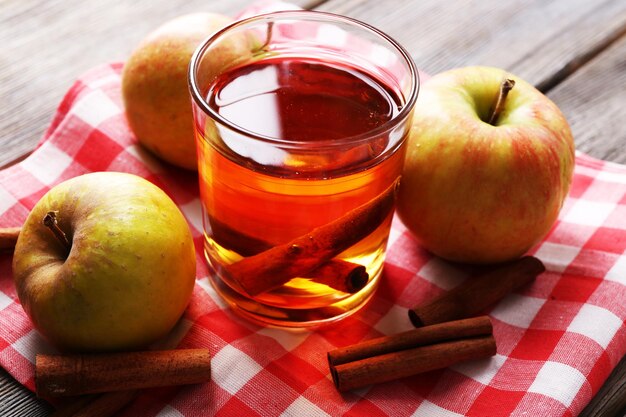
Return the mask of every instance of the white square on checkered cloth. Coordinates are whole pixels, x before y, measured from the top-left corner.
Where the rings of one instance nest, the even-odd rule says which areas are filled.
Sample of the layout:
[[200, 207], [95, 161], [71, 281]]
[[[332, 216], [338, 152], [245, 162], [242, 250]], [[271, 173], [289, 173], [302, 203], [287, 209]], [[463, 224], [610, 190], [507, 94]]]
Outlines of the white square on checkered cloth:
[[330, 417], [330, 415], [325, 412], [314, 404], [305, 398], [300, 395], [288, 408], [281, 413], [280, 417], [299, 417], [303, 416], [310, 417]]
[[396, 216], [394, 218], [388, 239], [387, 244], [387, 248], [391, 248], [396, 241], [400, 238], [405, 231], [404, 227], [400, 224], [399, 225], [399, 221]]
[[305, 331], [301, 332], [288, 332], [281, 329], [273, 328], [271, 327], [267, 327], [262, 329], [257, 333], [269, 337], [273, 339], [282, 346], [285, 350], [290, 352], [292, 351], [309, 337], [310, 333]]
[[13, 300], [2, 292], [0, 292], [0, 311], [11, 305], [12, 301]]
[[1, 215], [16, 204], [17, 200], [7, 191], [3, 188], [0, 187], [0, 215]]
[[468, 275], [457, 268], [439, 258], [433, 257], [419, 270], [418, 275], [445, 290], [449, 290], [459, 285], [466, 279]]
[[393, 305], [389, 310], [374, 326], [374, 328], [383, 334], [390, 335], [414, 329], [414, 327], [409, 320], [407, 308], [396, 305]]
[[117, 73], [112, 73], [112, 74], [93, 80], [88, 83], [88, 87], [95, 90], [96, 89], [105, 88], [110, 86], [119, 83], [120, 77]]
[[598, 173], [596, 180], [607, 182], [622, 184], [626, 184], [626, 175], [612, 172], [610, 172], [603, 171]]
[[589, 201], [583, 199], [579, 199], [574, 204], [572, 208], [568, 211], [562, 221], [577, 224], [597, 227], [602, 226], [608, 217], [617, 205], [613, 203]]
[[225, 345], [213, 358], [211, 362], [212, 374], [212, 380], [216, 382], [219, 386], [231, 394], [234, 395], [251, 379], [259, 372], [263, 369], [260, 365], [249, 356], [231, 345]]
[[13, 348], [31, 363], [35, 363], [36, 354], [43, 353], [56, 353], [54, 349], [48, 344], [36, 330], [31, 330], [12, 344]]
[[463, 417], [462, 415], [445, 409], [438, 406], [426, 400], [424, 400], [412, 415], [411, 417]]
[[169, 405], [167, 405], [155, 416], [158, 417], [184, 417], [184, 415], [179, 411]]
[[544, 241], [534, 255], [541, 260], [549, 271], [562, 272], [569, 266], [576, 257], [580, 251], [580, 248], [572, 246], [559, 244]]
[[508, 324], [522, 328], [528, 328], [540, 309], [546, 301], [544, 299], [526, 296], [522, 296], [517, 294], [511, 294], [504, 299], [491, 311], [490, 315], [499, 320]]
[[626, 285], [626, 253], [619, 257], [617, 261], [606, 274], [605, 279], [616, 282]]
[[21, 167], [27, 171], [42, 183], [49, 186], [54, 184], [61, 175], [73, 162], [72, 158], [52, 144], [51, 142], [47, 141], [40, 148], [21, 163]]
[[[594, 340], [604, 349], [606, 348], [613, 338], [613, 337], [622, 325], [622, 320], [610, 311], [598, 306], [588, 304], [584, 304], [578, 313], [574, 318], [568, 327], [567, 331], [582, 334]], [[602, 323], [601, 327], [597, 323]]]
[[220, 309], [224, 310], [229, 307], [228, 303], [217, 293], [209, 281], [208, 277], [203, 277], [199, 279], [196, 279], [196, 284], [206, 292], [212, 300]]
[[567, 407], [569, 407], [579, 391], [581, 387], [586, 380], [585, 376], [576, 369], [570, 366], [560, 363], [551, 361], [547, 361], [542, 367], [528, 390], [528, 391], [548, 396], [558, 401]]
[[153, 173], [158, 174], [164, 171], [162, 163], [150, 152], [142, 146], [138, 144], [133, 144], [126, 147], [124, 151], [132, 155], [146, 167], [149, 171]]
[[493, 378], [501, 368], [503, 363], [507, 360], [506, 356], [496, 354], [495, 356], [488, 358], [463, 362], [452, 366], [451, 369], [469, 377], [485, 385], [489, 385]]
[[121, 113], [122, 111], [115, 102], [114, 102], [101, 90], [94, 90], [94, 91], [81, 98], [72, 108], [72, 114], [78, 117], [86, 123], [95, 128], [103, 122], [112, 117]]
[[202, 209], [200, 199], [196, 198], [186, 204], [180, 206], [180, 208], [183, 213], [188, 221], [198, 232], [202, 232], [203, 228]]

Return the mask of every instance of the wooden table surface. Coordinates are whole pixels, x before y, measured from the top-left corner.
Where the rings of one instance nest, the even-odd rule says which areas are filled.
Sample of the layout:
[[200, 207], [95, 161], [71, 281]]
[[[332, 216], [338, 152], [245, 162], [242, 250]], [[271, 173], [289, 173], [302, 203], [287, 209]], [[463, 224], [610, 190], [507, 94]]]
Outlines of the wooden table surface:
[[[375, 0], [291, 0], [300, 6], [347, 15], [367, 22], [390, 34], [408, 49], [419, 68], [430, 74], [465, 65], [489, 65], [503, 68], [532, 83], [549, 96], [562, 110], [570, 123], [578, 150], [598, 158], [626, 164], [626, 0], [511, 0], [507, 1]], [[156, 2], [145, 0], [132, 1], [116, 0], [101, 2], [90, 0], [0, 0], [0, 167], [12, 164], [26, 156], [40, 139], [64, 93], [85, 70], [102, 63], [125, 60], [139, 41], [154, 28], [173, 17], [190, 12], [210, 11], [233, 15], [252, 1], [246, 0], [171, 0]], [[0, 416], [40, 416], [49, 414], [52, 408], [19, 385], [5, 372], [0, 369]], [[623, 360], [581, 416], [623, 416], [626, 412], [626, 362]]]

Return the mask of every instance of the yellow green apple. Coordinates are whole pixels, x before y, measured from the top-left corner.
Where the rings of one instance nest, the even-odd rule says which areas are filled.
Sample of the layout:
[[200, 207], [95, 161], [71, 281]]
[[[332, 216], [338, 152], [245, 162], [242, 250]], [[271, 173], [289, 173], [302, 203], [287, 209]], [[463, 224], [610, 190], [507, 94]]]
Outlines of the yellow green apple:
[[181, 317], [189, 301], [195, 281], [196, 257], [190, 229], [182, 213], [165, 192], [147, 180], [132, 174], [108, 172], [98, 172], [75, 177], [53, 187], [36, 204], [25, 221], [16, 244], [13, 262], [13, 273], [19, 300], [28, 316], [42, 335], [62, 351], [110, 351], [142, 348], [166, 335]]
[[[493, 263], [507, 261], [523, 255], [546, 235], [556, 220], [570, 187], [575, 160], [573, 139], [568, 123], [556, 104], [524, 80], [501, 69], [489, 67], [465, 67], [444, 72], [429, 79], [422, 87], [415, 109], [398, 199], [398, 216], [423, 247], [448, 260], [475, 263]], [[500, 95], [503, 80], [510, 80]]]

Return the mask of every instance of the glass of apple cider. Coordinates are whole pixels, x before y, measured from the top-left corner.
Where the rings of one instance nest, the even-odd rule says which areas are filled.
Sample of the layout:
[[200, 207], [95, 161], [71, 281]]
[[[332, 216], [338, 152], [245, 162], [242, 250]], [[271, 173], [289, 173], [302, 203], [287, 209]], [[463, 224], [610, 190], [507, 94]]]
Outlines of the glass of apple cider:
[[413, 107], [420, 82], [412, 58], [397, 42], [373, 27], [349, 18], [320, 12], [292, 11], [262, 15], [239, 21], [214, 34], [199, 46], [190, 62], [189, 79], [197, 141], [199, 179], [205, 238], [205, 254], [212, 271], [209, 278], [217, 292], [238, 312], [255, 321], [276, 326], [297, 328], [315, 326], [347, 317], [365, 304], [372, 296], [380, 280], [394, 207], [395, 196], [403, 165], [405, 140], [410, 128]]

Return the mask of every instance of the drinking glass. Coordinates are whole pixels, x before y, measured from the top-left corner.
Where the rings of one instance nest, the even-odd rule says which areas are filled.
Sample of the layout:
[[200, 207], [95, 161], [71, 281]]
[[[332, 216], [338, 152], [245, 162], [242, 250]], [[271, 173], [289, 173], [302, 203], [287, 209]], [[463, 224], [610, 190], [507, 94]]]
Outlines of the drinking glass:
[[419, 77], [410, 55], [392, 38], [368, 24], [343, 16], [311, 11], [289, 11], [262, 15], [235, 22], [204, 41], [194, 53], [188, 70], [197, 143], [199, 178], [203, 217], [205, 254], [212, 271], [209, 278], [213, 286], [235, 311], [257, 322], [284, 327], [301, 328], [336, 321], [357, 311], [370, 299], [380, 281], [394, 208], [395, 197], [404, 159], [405, 141], [410, 129], [413, 106], [418, 95]]

